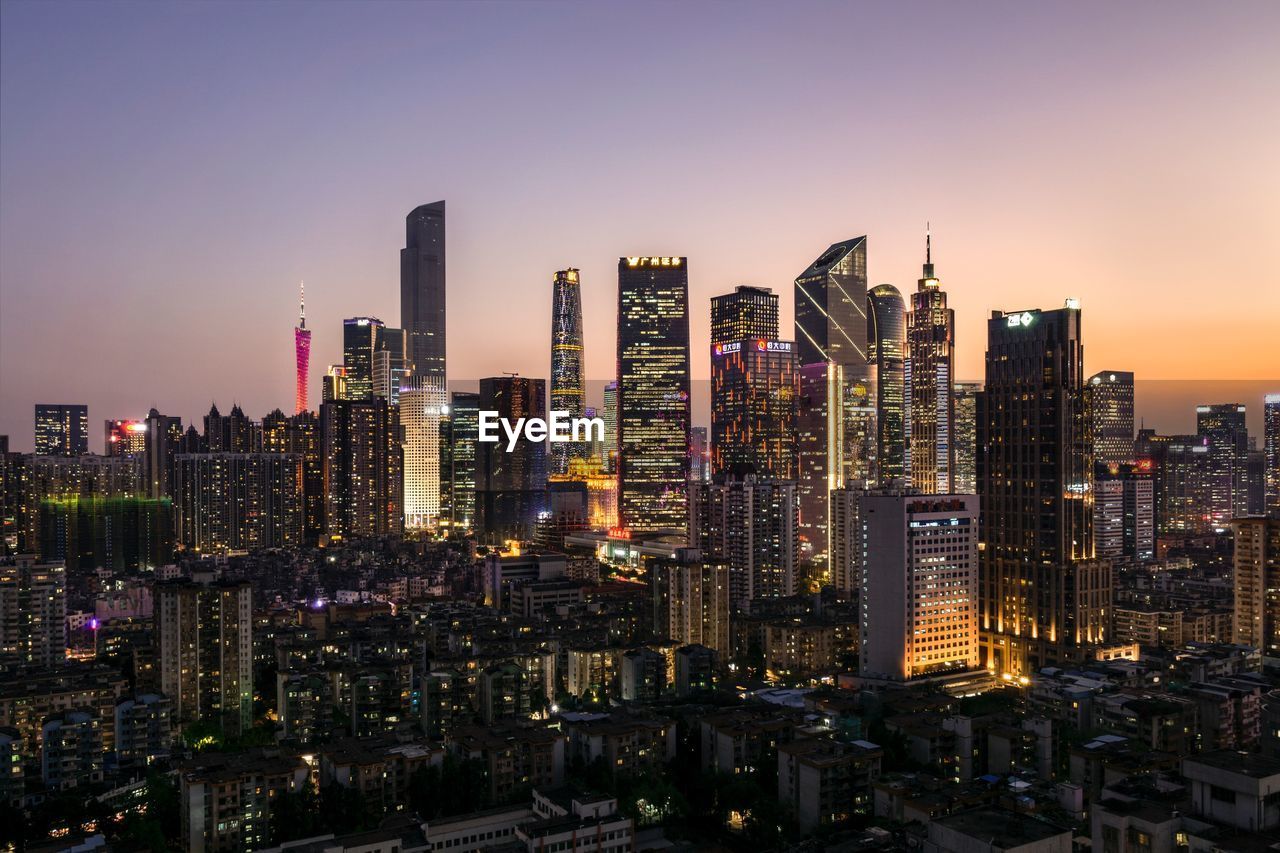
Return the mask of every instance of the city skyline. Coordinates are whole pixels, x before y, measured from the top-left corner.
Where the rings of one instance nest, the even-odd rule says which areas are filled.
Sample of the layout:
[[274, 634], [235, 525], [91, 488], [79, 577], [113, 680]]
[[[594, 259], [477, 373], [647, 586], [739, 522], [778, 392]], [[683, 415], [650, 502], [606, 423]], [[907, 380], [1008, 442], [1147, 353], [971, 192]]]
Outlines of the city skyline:
[[[417, 12], [388, 6], [352, 25], [346, 8], [317, 10], [297, 39], [280, 41], [288, 6], [240, 8], [214, 20], [198, 7], [140, 15], [138, 5], [80, 8], [73, 23], [55, 6], [11, 3], [4, 8], [2, 175], [0, 301], [0, 428], [19, 450], [30, 448], [30, 406], [42, 402], [88, 403], [94, 418], [140, 417], [152, 406], [190, 419], [216, 400], [256, 413], [288, 409], [295, 379], [286, 327], [296, 319], [296, 282], [306, 280], [311, 291], [312, 383], [340, 355], [339, 320], [353, 316], [396, 317], [403, 213], [432, 198], [450, 201], [450, 377], [473, 380], [510, 371], [544, 379], [547, 349], [542, 323], [509, 324], [479, 347], [465, 331], [485, 329], [494, 299], [519, 316], [548, 316], [547, 275], [571, 265], [582, 270], [587, 380], [612, 377], [614, 259], [647, 252], [690, 256], [691, 347], [697, 353], [708, 338], [708, 299], [744, 283], [789, 293], [792, 277], [821, 247], [854, 234], [868, 234], [868, 286], [889, 282], [905, 293], [918, 275], [924, 220], [933, 220], [935, 253], [957, 315], [957, 379], [981, 378], [983, 322], [989, 311], [1053, 305], [1079, 297], [1090, 322], [1088, 369], [1123, 368], [1143, 379], [1274, 379], [1280, 370], [1267, 364], [1265, 323], [1280, 305], [1280, 288], [1266, 286], [1269, 223], [1276, 221], [1275, 112], [1263, 108], [1270, 72], [1265, 6], [1236, 5], [1206, 23], [1145, 14], [1140, 6], [1105, 11], [1106, 33], [1089, 28], [1094, 53], [1039, 59], [1085, 24], [1065, 9], [1025, 10], [999, 21], [933, 5], [917, 37], [932, 66], [961, 65], [954, 75], [891, 67], [872, 37], [867, 55], [804, 71], [755, 68], [736, 55], [770, 43], [795, 46], [818, 12], [801, 9], [792, 21], [755, 6], [711, 53], [726, 64], [715, 72], [693, 48], [713, 22], [701, 9], [685, 10], [679, 28], [662, 25], [673, 10], [652, 9], [632, 32], [632, 12], [615, 8], [566, 17], [511, 7], [473, 59], [447, 47], [481, 32], [479, 18], [458, 7], [441, 8], [427, 54], [394, 32]], [[380, 65], [322, 74], [334, 97], [397, 76], [341, 133], [325, 124], [326, 97], [287, 68], [304, 50], [322, 56], [350, 24], [349, 58], [367, 57], [374, 42], [394, 45]], [[599, 81], [578, 83], [524, 45], [605, 26], [627, 33]], [[839, 118], [820, 142], [785, 133], [785, 146], [753, 132], [768, 111], [785, 124], [859, 78], [876, 82], [858, 122]], [[573, 141], [538, 142], [543, 91], [580, 99], [592, 113]], [[620, 142], [615, 131], [659, 107], [692, 123], [683, 141], [640, 130]], [[1124, 70], [1132, 51], [1176, 52], [1186, 60], [1156, 79]], [[444, 69], [467, 82], [483, 112], [422, 81]], [[478, 64], [501, 44], [527, 63], [523, 82]], [[878, 6], [858, 14], [867, 33], [898, 33], [908, 17]], [[512, 110], [529, 126], [516, 149], [489, 123]], [[416, 131], [435, 111], [470, 121], [425, 141]], [[34, 363], [21, 355], [64, 329], [77, 337]], [[70, 242], [49, 222], [70, 208], [86, 223]], [[223, 58], [239, 51], [261, 66], [254, 83]], [[709, 366], [694, 358], [695, 423], [706, 422], [697, 390]], [[265, 168], [261, 145], [279, 142], [294, 153]], [[617, 68], [628, 63], [655, 71], [643, 85]], [[1238, 287], [1239, 301], [1200, 298], [1224, 285]], [[190, 55], [177, 49], [195, 27], [205, 36]], [[1198, 95], [1195, 127], [1185, 125], [1188, 93]], [[106, 43], [116, 58], [88, 74]], [[411, 90], [420, 108], [389, 110]], [[795, 307], [784, 298], [779, 323], [789, 329]], [[1251, 434], [1262, 401], [1248, 396]], [[857, 188], [856, 203], [844, 202], [838, 186]], [[121, 109], [106, 92], [133, 92]], [[586, 38], [584, 62], [600, 50]], [[993, 48], [1020, 46], [1003, 60]], [[1207, 100], [1225, 86], [1234, 98]], [[1182, 344], [1213, 339], [1213, 350]], [[575, 205], [549, 205], [568, 192]], [[640, 176], [643, 190], [620, 192]]]

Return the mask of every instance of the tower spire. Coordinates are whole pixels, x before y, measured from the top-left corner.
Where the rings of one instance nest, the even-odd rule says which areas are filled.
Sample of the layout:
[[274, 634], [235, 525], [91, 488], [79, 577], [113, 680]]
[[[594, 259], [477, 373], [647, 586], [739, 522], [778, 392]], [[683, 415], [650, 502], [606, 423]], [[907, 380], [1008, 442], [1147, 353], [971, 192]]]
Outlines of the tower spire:
[[305, 329], [305, 281], [300, 281], [300, 321], [299, 328]]
[[934, 268], [931, 259], [931, 227], [928, 221], [926, 223], [926, 259], [923, 268], [923, 278], [927, 280], [935, 279]]

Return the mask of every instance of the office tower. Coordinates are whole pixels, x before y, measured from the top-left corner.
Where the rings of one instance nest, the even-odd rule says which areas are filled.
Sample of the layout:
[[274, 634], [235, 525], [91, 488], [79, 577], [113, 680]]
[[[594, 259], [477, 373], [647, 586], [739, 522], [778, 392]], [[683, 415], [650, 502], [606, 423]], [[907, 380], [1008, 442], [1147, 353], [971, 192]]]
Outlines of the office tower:
[[144, 472], [149, 496], [154, 499], [171, 496], [174, 459], [183, 438], [184, 432], [180, 418], [162, 415], [153, 407], [149, 412], [145, 422], [145, 455]]
[[808, 364], [800, 367], [800, 396], [797, 411], [798, 497], [800, 508], [800, 534], [802, 559], [820, 565], [826, 564], [829, 547], [828, 518], [830, 492], [844, 484], [843, 469], [844, 443], [843, 370], [837, 362]]
[[1246, 405], [1231, 403], [1197, 406], [1197, 434], [1209, 440], [1208, 503], [1209, 522], [1216, 529], [1225, 529], [1231, 519], [1247, 515], [1247, 466], [1248, 438], [1246, 424]]
[[346, 387], [346, 400], [364, 400], [374, 396], [374, 378], [375, 354], [382, 346], [381, 340], [385, 326], [380, 319], [368, 317], [345, 318], [343, 329], [343, 371]]
[[[832, 245], [795, 280], [795, 336], [801, 368], [816, 364], [833, 363], [838, 366], [841, 383], [838, 405], [843, 445], [839, 450], [840, 467], [832, 470], [838, 481], [866, 478], [873, 466], [876, 430], [874, 423], [875, 407], [873, 392], [868, 384], [866, 238], [858, 237]], [[831, 469], [830, 460], [823, 466]], [[821, 500], [825, 503], [828, 489]]]
[[348, 399], [345, 371], [343, 365], [330, 365], [322, 379], [322, 403], [331, 401]]
[[448, 417], [448, 395], [442, 383], [437, 380], [425, 380], [416, 387], [400, 391], [399, 415], [404, 432], [404, 513], [406, 527], [417, 529], [435, 526], [440, 519], [441, 473], [441, 422]]
[[104, 456], [128, 456], [145, 454], [147, 443], [147, 426], [145, 422], [132, 420], [106, 420], [104, 424]]
[[471, 529], [474, 523], [475, 507], [478, 420], [480, 397], [477, 393], [455, 392], [451, 395], [448, 416], [441, 424], [441, 522], [451, 529], [464, 532]]
[[1261, 649], [1265, 667], [1280, 664], [1280, 586], [1280, 518], [1237, 518], [1232, 524], [1234, 535], [1233, 579], [1234, 583], [1233, 643]]
[[1267, 508], [1267, 513], [1280, 518], [1280, 393], [1266, 395], [1264, 399], [1264, 472]]
[[1089, 646], [1105, 639], [1111, 598], [1110, 562], [1092, 560], [1091, 464], [1084, 385], [1080, 310], [1070, 299], [1064, 309], [994, 312], [989, 322], [985, 388], [978, 401], [978, 491], [981, 501], [981, 624], [984, 659], [990, 670], [1011, 676], [1034, 671], [1051, 662], [1083, 659]]
[[1107, 465], [1096, 463], [1093, 496], [1094, 557], [1118, 560], [1142, 561], [1154, 558], [1154, 480], [1148, 464], [1124, 463]]
[[443, 383], [446, 378], [446, 342], [445, 201], [418, 206], [406, 217], [406, 246], [401, 252], [401, 327], [408, 335], [408, 355], [416, 377]]
[[[777, 297], [765, 289], [739, 287], [734, 293], [712, 299], [711, 388], [711, 476], [755, 474], [762, 478], [794, 480], [797, 475], [796, 416], [800, 385], [796, 347], [793, 342], [777, 340]], [[729, 340], [720, 336], [751, 331], [755, 336]]]
[[302, 529], [303, 543], [314, 546], [324, 534], [325, 522], [324, 460], [319, 417], [314, 411], [308, 410], [297, 414], [287, 420], [285, 428], [284, 445], [280, 452], [299, 455], [302, 461]]
[[308, 394], [309, 360], [311, 341], [311, 331], [305, 328], [305, 289], [304, 284], [300, 284], [300, 314], [299, 323], [294, 332], [296, 380], [294, 414], [308, 411]]
[[953, 385], [954, 422], [953, 431], [953, 443], [955, 450], [955, 473], [953, 479], [953, 492], [960, 494], [976, 494], [976, 437], [977, 433], [976, 414], [977, 397], [981, 392], [983, 384], [975, 382], [958, 382]]
[[657, 637], [674, 641], [678, 645], [698, 644], [715, 650], [723, 661], [729, 655], [729, 618], [730, 614], [729, 569], [727, 562], [706, 557], [695, 548], [677, 548], [671, 558], [657, 558], [652, 561], [650, 574], [654, 606], [654, 632]]
[[154, 593], [154, 611], [158, 663], [162, 693], [170, 700], [175, 717], [182, 723], [202, 722], [220, 730], [224, 739], [233, 739], [252, 728], [253, 700], [252, 590], [249, 581], [227, 581], [204, 584], [187, 581], [157, 583]]
[[690, 428], [690, 482], [705, 482], [711, 479], [712, 462], [709, 436], [707, 427], [694, 426]]
[[1260, 516], [1267, 514], [1265, 483], [1266, 459], [1264, 451], [1256, 449], [1256, 442], [1250, 438], [1250, 448], [1246, 454], [1246, 507], [1245, 514], [1249, 516]]
[[326, 536], [347, 540], [401, 533], [403, 528], [402, 499], [403, 454], [398, 410], [381, 398], [373, 397], [368, 399], [331, 401], [321, 405], [320, 422], [325, 500]]
[[907, 380], [905, 306], [900, 292], [890, 284], [880, 284], [868, 292], [868, 359], [869, 385], [875, 392], [876, 453], [878, 481], [882, 482], [909, 479], [911, 473], [908, 437], [910, 422], [910, 399], [907, 393]]
[[862, 521], [867, 542], [859, 594], [862, 625], [860, 674], [900, 681], [975, 669], [980, 666], [977, 615], [979, 577], [978, 554], [978, 497], [971, 495], [917, 495], [905, 491], [872, 491], [862, 497]]
[[36, 404], [34, 418], [35, 456], [78, 456], [88, 453], [88, 428], [87, 405]]
[[683, 530], [687, 520], [687, 487], [690, 469], [689, 449], [691, 418], [687, 258], [681, 257], [628, 257], [619, 259], [617, 361], [618, 373], [619, 520], [622, 527], [638, 531]]
[[1187, 536], [1208, 532], [1210, 528], [1209, 512], [1210, 456], [1208, 437], [1189, 435], [1160, 436], [1153, 430], [1140, 430], [1135, 446], [1137, 465], [1152, 472], [1154, 484], [1153, 489], [1156, 535], [1170, 537]]
[[1095, 462], [1107, 466], [1134, 462], [1134, 376], [1132, 372], [1118, 371], [1102, 371], [1089, 378], [1086, 387], [1086, 400], [1089, 416]]
[[603, 410], [601, 414], [605, 424], [604, 454], [602, 458], [606, 471], [616, 474], [617, 470], [618, 426], [617, 381], [611, 381], [606, 384], [603, 391]]
[[[521, 437], [509, 453], [504, 435], [502, 442], [478, 442], [476, 447], [475, 530], [480, 541], [486, 544], [500, 544], [508, 540], [527, 540], [531, 538], [539, 515], [546, 509], [547, 443], [529, 441]], [[514, 425], [520, 418], [546, 418], [546, 380], [506, 375], [480, 380], [479, 410], [497, 412], [497, 416]]]
[[954, 311], [947, 306], [947, 293], [942, 290], [931, 260], [931, 236], [926, 236], [926, 259], [916, 292], [912, 296], [912, 307], [907, 316], [908, 357], [910, 364], [910, 400], [911, 428], [910, 453], [912, 486], [925, 494], [954, 492], [952, 480], [955, 465], [953, 384], [955, 380], [954, 363], [955, 331]]
[[377, 346], [373, 354], [372, 382], [373, 394], [384, 398], [394, 405], [399, 403], [399, 395], [402, 388], [411, 384], [413, 380], [411, 365], [408, 359], [408, 335], [404, 330], [384, 327], [377, 332]]
[[31, 554], [0, 560], [0, 659], [8, 658], [19, 663], [48, 667], [64, 662], [66, 650], [65, 587], [65, 568], [61, 562], [39, 562]]
[[713, 482], [691, 484], [690, 500], [689, 544], [710, 558], [728, 562], [731, 605], [746, 610], [754, 599], [788, 596], [798, 592], [799, 516], [795, 482], [760, 478], [749, 474], [742, 477], [719, 477]]
[[[551, 341], [550, 412], [565, 411], [570, 419], [583, 417], [585, 408], [584, 355], [581, 292], [578, 269], [556, 271], [553, 282]], [[583, 455], [586, 451], [584, 447], [565, 442], [549, 445], [549, 474], [566, 474], [570, 458]]]
[[752, 339], [776, 340], [780, 337], [778, 313], [779, 297], [768, 288], [740, 285], [732, 293], [711, 298], [711, 344], [715, 344]]
[[202, 554], [211, 554], [299, 546], [303, 535], [303, 483], [302, 456], [295, 454], [213, 452], [177, 455], [175, 462], [174, 510], [177, 541], [184, 549]]

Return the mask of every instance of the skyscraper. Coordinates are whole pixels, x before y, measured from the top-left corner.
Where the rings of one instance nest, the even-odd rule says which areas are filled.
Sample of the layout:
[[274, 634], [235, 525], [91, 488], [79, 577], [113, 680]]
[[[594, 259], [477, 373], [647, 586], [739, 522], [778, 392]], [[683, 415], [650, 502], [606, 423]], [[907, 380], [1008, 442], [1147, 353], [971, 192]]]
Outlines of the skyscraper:
[[406, 527], [418, 529], [436, 525], [440, 518], [441, 476], [441, 447], [442, 421], [448, 417], [448, 395], [441, 383], [435, 380], [423, 380], [417, 387], [405, 388], [400, 394], [399, 416], [404, 433], [404, 512]]
[[955, 475], [953, 479], [953, 492], [959, 494], [976, 494], [976, 413], [977, 397], [981, 392], [983, 384], [975, 382], [958, 382], [953, 385], [954, 424], [953, 431], [953, 442], [955, 449]]
[[926, 236], [926, 259], [916, 292], [912, 296], [912, 308], [907, 317], [908, 356], [910, 363], [910, 440], [911, 480], [914, 487], [924, 493], [947, 493], [955, 490], [952, 483], [955, 463], [953, 384], [955, 380], [954, 363], [955, 328], [954, 311], [947, 306], [947, 293], [942, 290], [931, 260], [931, 235]]
[[880, 284], [868, 293], [868, 354], [869, 386], [875, 390], [876, 424], [876, 454], [878, 479], [882, 482], [909, 478], [911, 471], [907, 433], [910, 423], [910, 399], [907, 388], [905, 305], [900, 292], [890, 284]]
[[1094, 561], [1090, 495], [1093, 470], [1085, 409], [1080, 310], [1070, 299], [1065, 309], [994, 313], [989, 321], [985, 388], [978, 402], [978, 492], [981, 503], [981, 622], [983, 657], [990, 671], [1015, 675], [1035, 671], [1052, 661], [1082, 660], [1089, 646], [1105, 640], [1112, 592], [1110, 562]]
[[294, 414], [303, 412], [308, 410], [309, 358], [311, 342], [311, 331], [305, 328], [305, 285], [300, 283], [300, 312], [299, 323], [294, 332], [296, 372], [295, 403]]
[[797, 415], [798, 497], [800, 508], [800, 537], [802, 558], [820, 565], [826, 564], [829, 546], [828, 522], [830, 493], [843, 485], [844, 434], [843, 399], [844, 385], [842, 367], [836, 362], [820, 362], [802, 366], [800, 370], [800, 395]]
[[343, 373], [346, 383], [346, 400], [364, 400], [374, 396], [374, 373], [375, 353], [381, 346], [380, 338], [384, 324], [380, 319], [368, 317], [356, 317], [343, 320]]
[[730, 615], [729, 566], [726, 561], [705, 557], [698, 549], [678, 548], [672, 558], [655, 558], [651, 565], [651, 585], [654, 595], [654, 632], [656, 636], [670, 639], [681, 645], [699, 644], [715, 650], [722, 660], [729, 654], [729, 619]]
[[[372, 386], [374, 395], [383, 397], [393, 404], [398, 404], [400, 391], [412, 382], [412, 369], [408, 356], [408, 334], [402, 329], [383, 327], [378, 332], [377, 345], [373, 354]], [[442, 383], [436, 382], [436, 387], [442, 387]]]
[[1208, 491], [1210, 479], [1209, 443], [1207, 438], [1193, 435], [1157, 435], [1154, 430], [1144, 429], [1139, 432], [1135, 445], [1136, 466], [1152, 472], [1155, 528], [1157, 536], [1188, 536], [1206, 532], [1210, 529]]
[[172, 491], [174, 460], [183, 439], [184, 432], [180, 418], [162, 415], [153, 407], [146, 418], [146, 442], [144, 468], [148, 494], [153, 499], [172, 496]]
[[746, 610], [753, 599], [789, 596], [798, 592], [799, 518], [794, 482], [759, 478], [751, 474], [740, 478], [731, 476], [712, 482], [692, 484], [690, 499], [689, 543], [705, 555], [729, 562], [730, 599], [733, 605]]
[[978, 498], [971, 495], [920, 495], [888, 490], [867, 492], [861, 499], [866, 545], [859, 599], [862, 616], [861, 674], [901, 681], [975, 669], [979, 666], [978, 627]]
[[1134, 461], [1134, 376], [1132, 372], [1118, 371], [1102, 371], [1089, 378], [1086, 388], [1086, 393], [1095, 461], [1103, 466], [1117, 465]]
[[1280, 664], [1280, 596], [1276, 592], [1280, 587], [1280, 518], [1249, 518], [1235, 520], [1232, 525], [1234, 532], [1233, 576], [1234, 580], [1234, 616], [1231, 642], [1261, 649], [1265, 667]]
[[[531, 540], [539, 515], [547, 508], [547, 443], [528, 441], [522, 437], [509, 453], [505, 443], [479, 442], [476, 447], [475, 512], [475, 529], [478, 539], [485, 544], [500, 544], [509, 539]], [[546, 418], [546, 380], [511, 375], [480, 379], [479, 396], [479, 411], [493, 411], [513, 424], [520, 418]]]
[[214, 452], [176, 455], [175, 462], [174, 515], [177, 542], [185, 549], [201, 554], [210, 554], [296, 546], [301, 545], [303, 532], [303, 481], [302, 458], [299, 454]]
[[1149, 466], [1132, 463], [1105, 465], [1099, 462], [1096, 466], [1093, 490], [1094, 557], [1118, 560], [1151, 560], [1154, 556], [1154, 480]]
[[434, 379], [443, 382], [446, 378], [446, 324], [445, 201], [418, 206], [406, 217], [406, 246], [401, 252], [401, 327], [408, 335], [408, 354], [415, 376], [423, 380]]
[[1280, 393], [1265, 395], [1264, 403], [1264, 475], [1266, 494], [1266, 505], [1267, 513], [1280, 518]]
[[35, 455], [68, 456], [78, 456], [88, 453], [88, 422], [86, 405], [46, 404], [36, 404], [34, 417]]
[[325, 502], [326, 535], [347, 540], [399, 533], [403, 528], [403, 450], [401, 445], [398, 409], [380, 397], [362, 400], [335, 400], [322, 404], [320, 414]]
[[47, 667], [64, 662], [66, 653], [66, 571], [62, 562], [43, 562], [30, 555], [0, 561], [0, 656], [11, 657], [21, 663]]
[[1247, 470], [1248, 438], [1246, 424], [1246, 406], [1238, 403], [1197, 406], [1197, 434], [1208, 440], [1209, 451], [1208, 489], [1207, 493], [1209, 522], [1216, 528], [1225, 529], [1232, 519], [1248, 514], [1247, 490], [1248, 479]]
[[[764, 479], [796, 479], [796, 410], [800, 387], [795, 343], [777, 340], [777, 297], [766, 289], [739, 287], [734, 293], [712, 298], [711, 385], [711, 428], [712, 476], [753, 473]], [[748, 332], [748, 337], [731, 337]]]
[[687, 259], [683, 257], [625, 257], [619, 259], [617, 360], [618, 372], [619, 517], [621, 526], [639, 531], [684, 530], [686, 524], [691, 414]]
[[145, 422], [132, 420], [109, 420], [104, 422], [104, 456], [132, 456], [145, 454], [147, 439], [147, 426]]
[[[551, 338], [550, 411], [565, 411], [571, 419], [583, 417], [585, 408], [584, 357], [581, 292], [578, 269], [556, 271], [553, 281], [553, 296]], [[583, 455], [586, 448], [565, 442], [550, 445], [549, 473], [559, 475], [567, 473], [570, 458]]]
[[605, 423], [604, 452], [602, 459], [606, 471], [617, 474], [618, 424], [618, 384], [616, 380], [606, 383], [603, 392], [603, 405], [601, 415]]
[[475, 518], [476, 476], [479, 400], [479, 394], [466, 392], [452, 392], [448, 416], [441, 425], [441, 521], [452, 530], [466, 531], [472, 528]]

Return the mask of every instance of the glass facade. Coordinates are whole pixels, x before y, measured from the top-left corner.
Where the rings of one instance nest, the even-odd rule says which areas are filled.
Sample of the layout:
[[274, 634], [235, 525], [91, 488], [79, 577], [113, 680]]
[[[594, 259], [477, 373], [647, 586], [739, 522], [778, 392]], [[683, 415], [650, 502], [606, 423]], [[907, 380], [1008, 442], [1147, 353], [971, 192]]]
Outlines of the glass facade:
[[1134, 458], [1134, 376], [1132, 372], [1116, 371], [1102, 371], [1089, 378], [1086, 389], [1094, 456], [1097, 463], [1109, 466], [1132, 462]]
[[381, 320], [369, 316], [344, 319], [343, 336], [343, 374], [345, 381], [345, 400], [365, 400], [374, 396], [374, 365], [375, 353], [380, 347], [380, 338], [384, 325]]
[[[584, 356], [581, 292], [578, 269], [568, 269], [556, 272], [553, 283], [551, 361], [550, 411], [566, 411], [571, 419], [583, 417], [585, 409]], [[554, 474], [567, 474], [570, 459], [584, 455], [585, 448], [566, 442], [550, 444], [549, 457], [549, 473]]]
[[907, 316], [908, 357], [910, 361], [910, 477], [913, 487], [926, 494], [952, 492], [955, 461], [953, 438], [955, 413], [953, 396], [955, 328], [954, 311], [948, 307], [946, 293], [941, 288], [927, 247], [926, 263], [916, 292], [912, 294], [912, 309]]
[[890, 284], [881, 284], [871, 290], [868, 296], [868, 361], [870, 386], [875, 389], [877, 442], [877, 479], [883, 482], [904, 479], [911, 473], [906, 433], [910, 423], [909, 397], [906, 392], [906, 342], [905, 303], [899, 291]]
[[88, 453], [88, 407], [84, 405], [35, 404], [34, 416], [35, 455], [78, 456]]
[[415, 376], [442, 382], [446, 379], [446, 232], [445, 201], [418, 206], [406, 217], [406, 247], [401, 252], [401, 326], [408, 335], [407, 346], [408, 358]]

